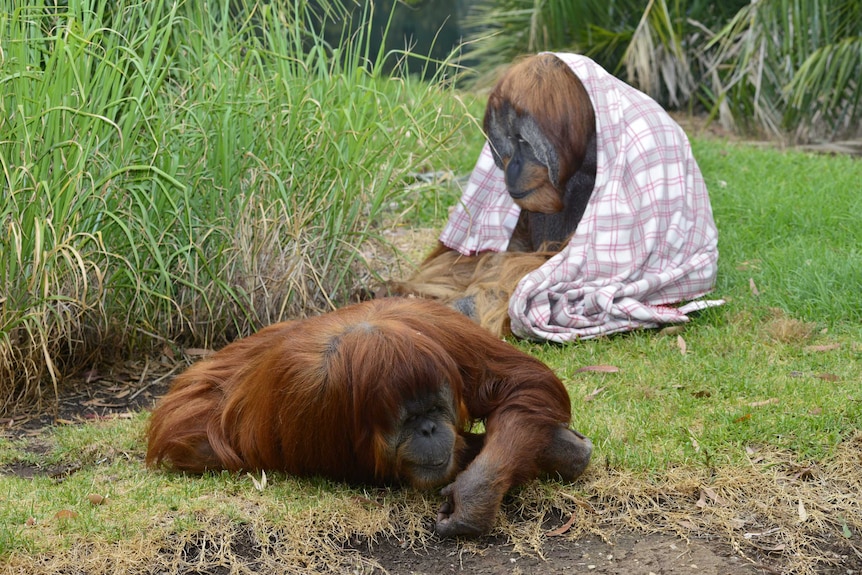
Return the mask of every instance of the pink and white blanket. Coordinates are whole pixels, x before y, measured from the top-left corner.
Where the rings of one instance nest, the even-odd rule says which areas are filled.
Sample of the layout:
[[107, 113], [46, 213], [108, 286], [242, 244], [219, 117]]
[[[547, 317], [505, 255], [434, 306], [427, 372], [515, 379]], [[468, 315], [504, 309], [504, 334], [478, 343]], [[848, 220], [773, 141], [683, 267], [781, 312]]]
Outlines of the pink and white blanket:
[[[520, 281], [508, 304], [513, 333], [519, 337], [562, 342], [663, 324], [687, 322], [690, 311], [724, 303], [720, 301], [692, 301], [711, 291], [717, 274], [717, 234], [707, 190], [684, 131], [654, 100], [608, 73], [593, 61], [581, 55], [558, 53], [585, 85], [595, 110], [598, 154], [595, 187], [581, 222], [563, 250]], [[445, 245], [466, 255], [484, 251], [505, 251], [521, 210], [507, 193], [502, 171], [496, 167], [486, 142], [469, 181], [440, 238]], [[686, 301], [688, 305], [669, 307]]]

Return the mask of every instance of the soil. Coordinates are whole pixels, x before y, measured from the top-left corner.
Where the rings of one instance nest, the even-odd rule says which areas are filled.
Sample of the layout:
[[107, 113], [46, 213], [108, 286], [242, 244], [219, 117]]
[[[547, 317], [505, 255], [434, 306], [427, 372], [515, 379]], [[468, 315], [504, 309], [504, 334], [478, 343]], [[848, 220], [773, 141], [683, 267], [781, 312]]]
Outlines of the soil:
[[102, 372], [94, 369], [69, 379], [61, 388], [57, 397], [45, 398], [43, 404], [0, 418], [0, 435], [15, 437], [26, 435], [37, 435], [43, 430], [53, 425], [77, 424], [107, 419], [127, 417], [138, 411], [150, 409], [158, 398], [166, 392], [170, 385], [173, 374], [181, 370], [185, 364], [179, 364], [163, 358], [161, 362], [129, 362], [115, 366]]
[[548, 538], [543, 546], [543, 557], [526, 556], [514, 550], [513, 545], [487, 539], [467, 551], [456, 542], [443, 541], [419, 551], [401, 549], [397, 544], [386, 542], [363, 552], [364, 556], [377, 562], [383, 568], [359, 571], [363, 573], [390, 573], [424, 575], [440, 575], [452, 573], [468, 573], [482, 575], [514, 575], [587, 573], [605, 575], [638, 575], [695, 574], [701, 575], [752, 574], [774, 572], [772, 567], [761, 569], [734, 553], [732, 549], [715, 541], [685, 541], [669, 535], [655, 534], [618, 533], [607, 542], [595, 536], [582, 537], [575, 540]]

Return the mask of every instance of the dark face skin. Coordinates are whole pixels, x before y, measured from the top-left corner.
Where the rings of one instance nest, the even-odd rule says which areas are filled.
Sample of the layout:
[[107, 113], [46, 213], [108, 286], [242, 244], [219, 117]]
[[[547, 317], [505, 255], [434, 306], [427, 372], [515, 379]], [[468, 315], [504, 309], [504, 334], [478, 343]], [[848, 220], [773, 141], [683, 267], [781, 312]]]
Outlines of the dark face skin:
[[486, 118], [487, 133], [496, 165], [504, 172], [506, 188], [515, 203], [523, 209], [508, 251], [535, 251], [543, 249], [558, 250], [576, 228], [585, 210], [595, 183], [597, 151], [595, 133], [589, 133], [578, 169], [565, 181], [558, 181], [564, 168], [564, 162], [557, 150], [533, 118], [525, 114], [519, 114], [509, 105], [504, 104], [500, 110], [489, 108]]
[[555, 149], [541, 131], [536, 123], [528, 116], [520, 116], [510, 107], [506, 107], [499, 113], [491, 111], [488, 117], [488, 137], [496, 163], [504, 171], [507, 190], [514, 201], [524, 209], [541, 213], [557, 213], [563, 209], [562, 194], [553, 183], [559, 171], [559, 160]]
[[430, 394], [407, 401], [403, 406], [397, 433], [396, 455], [401, 476], [415, 487], [426, 488], [442, 485], [449, 481], [457, 470], [457, 458], [455, 457], [457, 433], [455, 427], [456, 417], [448, 385], [443, 385], [437, 394]]

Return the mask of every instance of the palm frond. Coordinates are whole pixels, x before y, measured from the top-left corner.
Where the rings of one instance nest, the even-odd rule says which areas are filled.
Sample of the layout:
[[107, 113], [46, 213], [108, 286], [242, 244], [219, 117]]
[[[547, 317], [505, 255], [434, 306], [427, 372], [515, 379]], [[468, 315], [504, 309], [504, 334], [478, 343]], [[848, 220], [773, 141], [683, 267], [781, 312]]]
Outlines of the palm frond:
[[476, 67], [487, 69], [505, 64], [520, 54], [542, 50], [569, 50], [589, 55], [605, 67], [669, 107], [703, 105], [728, 128], [799, 141], [815, 138], [834, 138], [857, 133], [862, 115], [860, 96], [862, 25], [862, 4], [857, 0], [730, 0], [721, 3], [697, 0], [481, 0], [474, 4], [469, 21]]
[[837, 43], [824, 46], [813, 52], [801, 66], [786, 89], [788, 105], [785, 123], [790, 128], [795, 127], [796, 139], [805, 140], [816, 138], [832, 139], [840, 134], [859, 134], [860, 103], [862, 92], [862, 37], [845, 38]]
[[[756, 0], [743, 8], [711, 38], [699, 58], [706, 63], [704, 78], [708, 85], [713, 107], [724, 125], [759, 131], [778, 138], [805, 141], [815, 137], [834, 137], [856, 131], [861, 111], [859, 105], [860, 41], [858, 20], [849, 26], [843, 20], [859, 11], [856, 0]], [[840, 37], [847, 32], [856, 33], [851, 37]]]
[[575, 2], [555, 0], [478, 0], [471, 7], [464, 19], [463, 26], [468, 32], [471, 57], [481, 64], [482, 68], [489, 69], [506, 64], [519, 55], [545, 50], [572, 49], [579, 50], [586, 47], [589, 27], [604, 22], [608, 13], [608, 3], [595, 0]]
[[667, 4], [666, 0], [650, 0], [633, 34], [630, 42], [623, 56], [623, 64], [627, 73], [627, 81], [637, 87], [657, 100], [664, 101], [675, 107], [688, 100], [694, 88], [694, 81], [688, 59]]

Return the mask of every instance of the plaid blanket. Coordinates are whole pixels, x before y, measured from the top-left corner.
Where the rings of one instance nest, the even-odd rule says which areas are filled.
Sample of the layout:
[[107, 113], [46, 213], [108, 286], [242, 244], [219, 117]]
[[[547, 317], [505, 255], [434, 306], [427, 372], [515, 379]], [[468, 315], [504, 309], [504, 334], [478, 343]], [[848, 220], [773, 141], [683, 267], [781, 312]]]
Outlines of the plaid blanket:
[[[670, 305], [697, 299], [712, 290], [717, 272], [717, 233], [706, 187], [684, 131], [654, 100], [616, 78], [585, 56], [559, 53], [555, 55], [565, 61], [584, 84], [596, 112], [598, 160], [595, 187], [585, 213], [566, 247], [519, 283], [508, 304], [513, 333], [520, 337], [560, 342], [669, 323], [684, 323], [692, 310], [724, 303], [720, 301], [700, 301], [677, 307]], [[505, 251], [521, 210], [507, 194], [502, 171], [496, 167], [486, 142], [461, 200], [453, 211], [440, 238], [445, 245], [466, 255], [484, 251]]]

